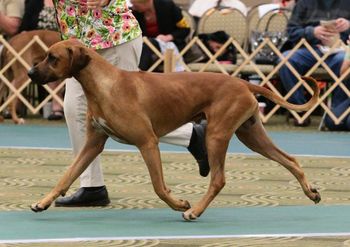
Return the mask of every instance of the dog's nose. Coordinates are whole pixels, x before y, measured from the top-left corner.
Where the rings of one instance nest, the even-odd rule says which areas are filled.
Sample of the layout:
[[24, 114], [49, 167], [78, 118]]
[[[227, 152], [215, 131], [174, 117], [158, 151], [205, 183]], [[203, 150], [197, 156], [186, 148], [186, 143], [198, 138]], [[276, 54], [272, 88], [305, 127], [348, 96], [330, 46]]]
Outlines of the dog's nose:
[[37, 73], [37, 69], [36, 71], [35, 67], [33, 67], [27, 72], [29, 73], [27, 73], [29, 77], [33, 80], [35, 77]]
[[39, 77], [39, 71], [34, 67], [32, 67], [28, 72], [27, 74], [32, 81], [34, 83], [38, 83], [40, 78]]

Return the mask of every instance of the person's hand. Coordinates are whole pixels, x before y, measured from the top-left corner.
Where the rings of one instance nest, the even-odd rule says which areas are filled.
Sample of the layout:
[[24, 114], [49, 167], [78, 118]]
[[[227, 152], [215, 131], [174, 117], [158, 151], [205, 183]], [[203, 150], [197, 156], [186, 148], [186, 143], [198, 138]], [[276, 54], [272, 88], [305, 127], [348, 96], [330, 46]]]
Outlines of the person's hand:
[[165, 35], [160, 34], [160, 36], [159, 34], [156, 38], [162, 41], [167, 42], [173, 41], [173, 36], [171, 34]]
[[318, 39], [324, 44], [326, 44], [331, 41], [331, 38], [335, 36], [339, 32], [332, 31], [320, 25], [314, 28], [314, 36]]
[[82, 0], [81, 3], [82, 6], [86, 6], [89, 9], [97, 9], [105, 6], [109, 4], [110, 0]]
[[336, 29], [338, 33], [346, 31], [350, 28], [350, 23], [347, 19], [343, 18], [338, 18], [336, 21]]

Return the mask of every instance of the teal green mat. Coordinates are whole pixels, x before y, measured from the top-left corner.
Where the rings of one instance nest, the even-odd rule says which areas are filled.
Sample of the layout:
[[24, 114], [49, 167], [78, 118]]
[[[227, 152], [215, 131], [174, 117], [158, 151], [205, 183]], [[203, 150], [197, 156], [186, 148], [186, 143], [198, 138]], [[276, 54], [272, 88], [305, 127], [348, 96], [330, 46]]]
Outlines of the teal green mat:
[[166, 209], [124, 209], [120, 210], [112, 209], [80, 210], [50, 210], [44, 213], [36, 214], [29, 211], [11, 212], [0, 212], [0, 243], [8, 243], [12, 241], [48, 240], [53, 239], [71, 239], [78, 238], [82, 240], [95, 239], [111, 239], [122, 238], [126, 239], [139, 238], [163, 238], [214, 237], [254, 235], [292, 235], [315, 236], [350, 235], [350, 206], [321, 206], [316, 206], [255, 207], [243, 208], [209, 208], [197, 221], [191, 222], [182, 221], [181, 213]]
[[[276, 131], [269, 131], [269, 135], [276, 144], [282, 149], [291, 154], [308, 155], [339, 156], [349, 156], [350, 132], [318, 132], [320, 131], [306, 132]], [[71, 146], [69, 142], [68, 131], [65, 126], [22, 125], [4, 124], [0, 124], [0, 147], [29, 147], [52, 148], [70, 148]], [[253, 153], [242, 144], [234, 136], [227, 151], [230, 153]], [[106, 149], [129, 150], [137, 150], [134, 146], [122, 144], [109, 139], [106, 145]], [[173, 151], [188, 152], [185, 148], [178, 146], [165, 144], [161, 143], [159, 148], [163, 151]]]

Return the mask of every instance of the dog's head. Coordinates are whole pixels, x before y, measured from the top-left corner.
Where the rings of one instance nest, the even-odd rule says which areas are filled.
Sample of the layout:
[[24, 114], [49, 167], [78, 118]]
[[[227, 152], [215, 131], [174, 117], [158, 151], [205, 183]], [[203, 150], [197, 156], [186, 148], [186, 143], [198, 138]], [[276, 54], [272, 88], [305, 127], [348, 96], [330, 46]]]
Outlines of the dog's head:
[[91, 58], [87, 53], [87, 49], [82, 44], [77, 41], [71, 40], [59, 42], [51, 46], [47, 52], [45, 59], [31, 68], [28, 72], [28, 76], [35, 82], [42, 84], [55, 81], [59, 79], [65, 79], [73, 76], [80, 72], [83, 68], [87, 66]]

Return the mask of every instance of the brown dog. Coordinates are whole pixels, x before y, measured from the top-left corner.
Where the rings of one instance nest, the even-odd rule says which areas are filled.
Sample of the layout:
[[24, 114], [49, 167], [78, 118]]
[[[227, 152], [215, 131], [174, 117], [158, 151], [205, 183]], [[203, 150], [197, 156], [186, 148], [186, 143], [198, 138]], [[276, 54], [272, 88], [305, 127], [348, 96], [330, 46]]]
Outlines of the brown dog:
[[[18, 53], [37, 35], [43, 43], [48, 47], [57, 42], [61, 40], [59, 32], [50, 31], [46, 30], [36, 30], [34, 31], [23, 32], [12, 37], [8, 42], [13, 49]], [[11, 83], [16, 89], [20, 88], [25, 82], [29, 80], [27, 73], [28, 69], [25, 68], [22, 63], [17, 60], [4, 72], [5, 76]], [[39, 44], [35, 42], [20, 56], [26, 61], [30, 67], [36, 64], [44, 59], [46, 55], [45, 51]], [[16, 111], [18, 102], [18, 98], [16, 96], [9, 104], [10, 111], [12, 119], [15, 124], [24, 124], [24, 118], [19, 118]], [[3, 68], [15, 57], [5, 46], [1, 55], [1, 63]], [[9, 89], [3, 82], [0, 86], [0, 100], [6, 98]]]
[[[106, 140], [109, 136], [137, 146], [141, 153], [148, 168], [155, 193], [174, 210], [185, 211], [182, 216], [187, 220], [192, 220], [201, 215], [225, 184], [224, 167], [226, 151], [231, 137], [235, 133], [241, 141], [251, 149], [274, 161], [278, 162], [289, 170], [299, 182], [306, 196], [316, 203], [320, 202], [320, 196], [316, 189], [312, 188], [295, 158], [288, 155], [276, 147], [268, 137], [259, 118], [258, 103], [253, 93], [261, 94], [276, 103], [289, 109], [300, 111], [305, 111], [314, 105], [320, 93], [314, 79], [308, 78], [303, 78], [309, 82], [314, 92], [310, 101], [303, 105], [292, 105], [266, 88], [253, 85], [240, 79], [217, 73], [174, 73], [162, 74], [142, 72], [129, 72], [115, 68], [95, 52], [79, 44], [75, 41], [64, 41], [56, 44], [51, 47], [45, 60], [31, 69], [28, 73], [33, 81], [48, 82], [73, 76], [80, 82], [86, 95], [88, 103], [87, 126], [87, 136], [85, 145], [79, 154], [53, 190], [39, 202], [30, 206], [33, 211], [38, 212], [47, 209], [58, 196], [65, 195], [70, 186], [79, 176], [96, 156], [103, 151]], [[162, 167], [158, 145], [159, 138], [187, 122], [203, 117], [207, 118], [206, 144], [211, 172], [211, 179], [208, 191], [198, 203], [191, 207], [188, 201], [174, 198], [164, 181]]]

